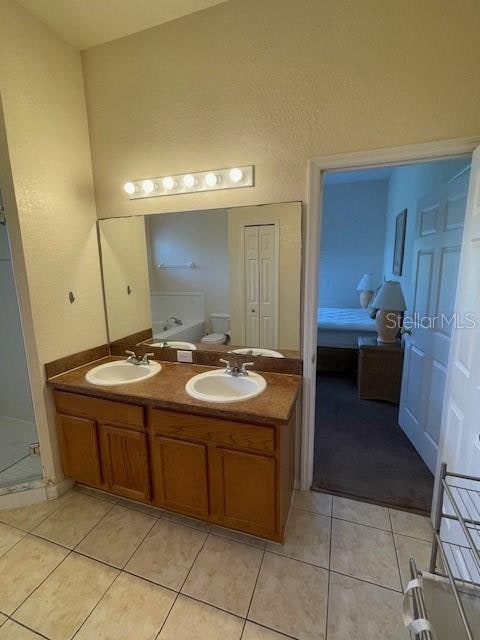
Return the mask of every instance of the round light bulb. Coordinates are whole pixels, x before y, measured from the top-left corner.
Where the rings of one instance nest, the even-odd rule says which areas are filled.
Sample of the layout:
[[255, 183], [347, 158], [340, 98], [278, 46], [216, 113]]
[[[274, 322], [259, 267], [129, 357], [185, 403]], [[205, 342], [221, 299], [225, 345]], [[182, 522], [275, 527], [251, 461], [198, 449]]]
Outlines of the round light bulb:
[[185, 175], [183, 179], [183, 183], [186, 188], [193, 188], [196, 183], [196, 179], [194, 175], [188, 174], [189, 175]]
[[238, 183], [243, 179], [244, 175], [242, 170], [238, 168], [234, 168], [230, 170], [229, 175], [230, 180], [235, 183]]
[[176, 185], [176, 183], [173, 177], [169, 176], [163, 178], [162, 183], [164, 189], [169, 190], [173, 189]]
[[219, 181], [219, 179], [218, 175], [212, 172], [206, 174], [205, 179], [205, 184], [209, 187], [213, 187], [217, 185]]
[[143, 181], [142, 185], [142, 189], [145, 194], [149, 194], [153, 192], [156, 188], [156, 184], [151, 180], [147, 180]]
[[126, 182], [123, 187], [124, 191], [129, 195], [132, 195], [136, 193], [137, 189], [136, 185], [132, 182]]

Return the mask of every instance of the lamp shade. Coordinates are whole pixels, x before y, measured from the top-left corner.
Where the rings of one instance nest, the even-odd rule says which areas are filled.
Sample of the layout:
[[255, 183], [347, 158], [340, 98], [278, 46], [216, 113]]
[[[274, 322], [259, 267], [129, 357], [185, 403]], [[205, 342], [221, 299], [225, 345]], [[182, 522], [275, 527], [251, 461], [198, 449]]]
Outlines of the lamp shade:
[[356, 288], [357, 291], [374, 291], [376, 287], [375, 288], [373, 276], [371, 273], [365, 273], [360, 280]]
[[404, 311], [407, 307], [400, 283], [395, 281], [385, 281], [377, 294], [371, 302], [371, 306], [377, 309], [395, 311]]

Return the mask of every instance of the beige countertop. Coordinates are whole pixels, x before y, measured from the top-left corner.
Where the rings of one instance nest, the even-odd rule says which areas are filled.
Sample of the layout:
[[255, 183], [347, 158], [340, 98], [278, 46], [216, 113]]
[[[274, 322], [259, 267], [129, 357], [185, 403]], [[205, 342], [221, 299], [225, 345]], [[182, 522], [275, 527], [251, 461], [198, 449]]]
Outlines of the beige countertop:
[[213, 367], [160, 361], [162, 369], [158, 374], [143, 381], [115, 386], [101, 386], [88, 383], [84, 375], [93, 367], [106, 362], [123, 359], [110, 356], [69, 371], [49, 379], [48, 384], [55, 389], [94, 397], [169, 410], [241, 421], [272, 425], [283, 424], [290, 419], [301, 385], [301, 376], [261, 372], [267, 383], [267, 389], [257, 397], [243, 401], [228, 403], [210, 403], [194, 399], [185, 392], [185, 385], [190, 378], [199, 373], [213, 369]]

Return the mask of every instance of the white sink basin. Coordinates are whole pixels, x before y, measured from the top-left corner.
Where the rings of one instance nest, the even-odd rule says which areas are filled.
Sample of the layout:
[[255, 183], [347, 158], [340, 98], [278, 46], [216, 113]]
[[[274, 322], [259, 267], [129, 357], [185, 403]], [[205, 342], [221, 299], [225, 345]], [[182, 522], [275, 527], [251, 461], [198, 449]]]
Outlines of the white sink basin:
[[168, 347], [181, 350], [190, 350], [192, 351], [197, 349], [196, 345], [192, 343], [184, 341], [159, 341], [155, 342], [150, 342], [148, 346], [157, 347]]
[[280, 358], [286, 357], [280, 352], [264, 348], [240, 348], [229, 351], [229, 353], [239, 354], [244, 355], [258, 356]]
[[149, 364], [144, 364], [136, 365], [124, 360], [104, 363], [89, 370], [85, 376], [86, 381], [94, 385], [109, 386], [139, 382], [147, 379], [161, 371], [161, 365], [151, 360]]
[[185, 388], [188, 394], [193, 398], [209, 402], [220, 403], [243, 401], [257, 396], [264, 391], [267, 385], [266, 380], [260, 375], [254, 372], [249, 372], [248, 376], [234, 376], [228, 375], [222, 370], [212, 370], [195, 376], [188, 381]]

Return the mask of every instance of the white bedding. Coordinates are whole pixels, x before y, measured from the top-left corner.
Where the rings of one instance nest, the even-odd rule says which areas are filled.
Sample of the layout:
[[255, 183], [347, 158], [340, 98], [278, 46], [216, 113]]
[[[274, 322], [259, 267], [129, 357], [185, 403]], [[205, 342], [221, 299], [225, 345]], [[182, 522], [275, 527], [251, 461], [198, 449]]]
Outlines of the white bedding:
[[375, 320], [369, 317], [367, 310], [359, 308], [352, 309], [346, 308], [319, 308], [317, 312], [317, 324], [318, 322], [317, 340], [318, 346], [340, 348], [345, 348], [354, 349], [358, 347], [358, 336], [364, 336], [368, 337], [376, 335], [376, 329]]
[[353, 330], [356, 331], [375, 331], [375, 320], [371, 319], [366, 309], [358, 308], [319, 308], [317, 312], [317, 320], [319, 329]]

